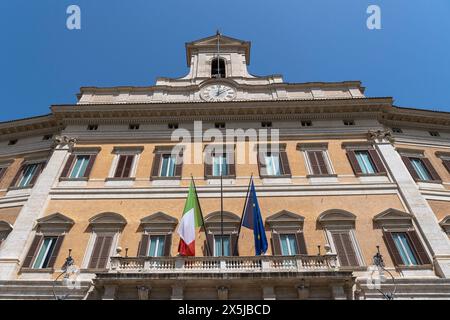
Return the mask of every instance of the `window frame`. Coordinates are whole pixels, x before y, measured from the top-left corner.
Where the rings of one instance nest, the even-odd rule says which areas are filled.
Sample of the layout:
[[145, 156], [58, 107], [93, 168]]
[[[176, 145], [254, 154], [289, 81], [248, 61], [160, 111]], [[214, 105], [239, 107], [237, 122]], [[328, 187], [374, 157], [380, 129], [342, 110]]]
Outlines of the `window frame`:
[[357, 240], [356, 233], [354, 226], [344, 226], [332, 225], [328, 225], [324, 227], [327, 241], [330, 246], [333, 253], [337, 255], [337, 261], [339, 266], [341, 266], [341, 261], [340, 261], [336, 245], [333, 238], [333, 233], [339, 233], [348, 232], [351, 242], [354, 253], [357, 260], [358, 264], [357, 266], [342, 266], [344, 268], [362, 268], [366, 266], [362, 252], [361, 248]]
[[[113, 150], [114, 157], [107, 180], [135, 180], [136, 176], [137, 169], [140, 158], [140, 156], [143, 151], [144, 147], [115, 147]], [[119, 162], [121, 156], [133, 156], [133, 160], [128, 177], [115, 177], [118, 168]]]
[[[25, 160], [21, 165], [16, 173], [16, 175], [13, 179], [9, 188], [10, 190], [23, 189], [30, 189], [34, 187], [46, 165], [47, 164], [46, 159], [36, 159], [32, 160]], [[35, 171], [30, 179], [28, 184], [24, 186], [19, 186], [20, 183], [23, 178], [24, 168], [25, 166], [36, 165], [39, 172]], [[32, 183], [31, 183], [34, 179], [36, 180]]]

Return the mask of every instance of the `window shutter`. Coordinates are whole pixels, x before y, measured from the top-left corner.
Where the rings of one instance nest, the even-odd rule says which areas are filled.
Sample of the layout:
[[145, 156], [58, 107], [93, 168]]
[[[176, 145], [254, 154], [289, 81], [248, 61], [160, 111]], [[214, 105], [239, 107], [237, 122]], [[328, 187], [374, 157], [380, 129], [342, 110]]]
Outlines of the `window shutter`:
[[160, 173], [159, 172], [160, 165], [162, 154], [160, 153], [155, 153], [152, 165], [151, 173], [151, 177], [158, 177]]
[[212, 156], [211, 152], [207, 152], [205, 156], [204, 173], [206, 178], [207, 177], [212, 176], [213, 170], [212, 160]]
[[369, 152], [371, 158], [376, 168], [376, 171], [379, 173], [386, 173], [386, 170], [384, 165], [378, 153], [375, 149], [370, 149]]
[[280, 151], [280, 153], [279, 153], [282, 166], [283, 174], [286, 175], [291, 175], [291, 172], [287, 155], [286, 151]]
[[[204, 245], [204, 256], [213, 256], [214, 254], [214, 236], [211, 234], [206, 233], [206, 239]], [[208, 247], [209, 245], [210, 252], [208, 252]]]
[[272, 232], [271, 242], [272, 244], [272, 255], [281, 255], [281, 249], [280, 238], [279, 234]]
[[75, 157], [75, 155], [71, 154], [68, 158], [68, 159], [61, 174], [61, 178], [64, 178], [68, 177], [70, 170], [72, 167]]
[[125, 164], [126, 158], [128, 158], [124, 155], [120, 155], [116, 170], [114, 177], [118, 178], [123, 177], [123, 172]]
[[31, 266], [31, 264], [35, 257], [40, 244], [42, 244], [41, 243], [43, 236], [39, 235], [36, 235], [25, 258], [22, 267], [25, 268], [30, 268]]
[[347, 255], [346, 254], [344, 245], [341, 237], [339, 236], [342, 234], [338, 233], [332, 233], [332, 236], [336, 251], [337, 251], [337, 255], [341, 266], [350, 266], [350, 263]]
[[110, 251], [113, 237], [111, 236], [97, 236], [92, 253], [91, 258], [89, 265], [89, 268], [97, 269], [98, 268], [105, 268], [108, 261]]
[[53, 268], [57, 258], [59, 252], [63, 241], [64, 239], [64, 235], [62, 235], [57, 237], [57, 239], [47, 266], [49, 268]]
[[228, 175], [233, 176], [237, 175], [236, 174], [236, 169], [235, 164], [234, 153], [227, 153], [226, 155], [227, 159], [228, 173]]
[[317, 175], [321, 173], [320, 170], [320, 168], [318, 164], [315, 151], [307, 151], [309, 162], [312, 172], [312, 174]]
[[25, 167], [26, 166], [22, 165], [14, 177], [10, 185], [10, 187], [15, 187], [18, 182], [18, 181], [22, 175], [24, 171]]
[[362, 173], [362, 171], [359, 165], [354, 151], [352, 150], [348, 150], [347, 152], [347, 156], [351, 165], [355, 175], [363, 174]]
[[149, 241], [150, 238], [148, 234], [142, 234], [141, 240], [139, 246], [138, 252], [138, 256], [143, 257], [147, 256], [148, 255], [148, 251]]
[[131, 171], [131, 170], [135, 156], [136, 155], [127, 155], [124, 167], [124, 172], [123, 170], [122, 177], [125, 178], [130, 177]]
[[175, 171], [174, 173], [176, 177], [180, 177], [182, 176], [183, 160], [183, 155], [178, 155], [177, 158], [177, 164], [175, 166]]
[[164, 249], [164, 256], [168, 257], [171, 256], [172, 238], [172, 234], [167, 234], [166, 236], [165, 234]]
[[444, 167], [446, 168], [449, 173], [450, 173], [450, 160], [442, 160], [443, 162]]
[[230, 235], [230, 254], [233, 256], [239, 256], [239, 249], [237, 245], [238, 241], [238, 234], [233, 233], [233, 234]]
[[7, 170], [7, 168], [0, 168], [0, 182], [6, 172]]
[[389, 252], [393, 261], [393, 262], [396, 266], [403, 265], [403, 261], [398, 251], [393, 239], [392, 234], [391, 232], [384, 231], [383, 233], [383, 237], [386, 243]]
[[307, 254], [306, 241], [305, 243], [304, 233], [302, 232], [298, 232], [297, 234], [296, 232], [296, 237], [298, 252], [298, 254]]
[[265, 159], [265, 153], [263, 152], [258, 152], [257, 159], [259, 174], [261, 176], [266, 176], [267, 174]]
[[36, 170], [30, 182], [30, 185], [34, 185], [36, 182], [38, 178], [42, 172], [45, 166], [45, 163], [39, 163], [37, 166]]
[[431, 264], [431, 262], [426, 251], [419, 238], [416, 232], [417, 231], [408, 231], [407, 233], [410, 240], [420, 260], [421, 264]]
[[110, 254], [111, 247], [113, 238], [112, 236], [105, 236], [104, 239], [102, 249], [100, 252], [100, 256], [99, 256], [97, 268], [105, 268], [107, 264]]
[[401, 157], [405, 165], [413, 179], [417, 181], [417, 180], [421, 180], [420, 179], [417, 173], [413, 167], [409, 158], [410, 157], [402, 156]]
[[94, 164], [97, 156], [95, 153], [94, 155], [90, 155], [89, 160], [89, 162], [86, 168], [84, 175], [85, 178], [89, 178]]
[[424, 164], [431, 176], [432, 180], [437, 181], [441, 181], [441, 179], [439, 175], [434, 168], [431, 163], [429, 159], [427, 158], [423, 158], [420, 160], [422, 160]]
[[341, 233], [340, 235], [342, 242], [343, 247], [345, 251], [345, 254], [347, 258], [350, 267], [351, 266], [359, 266], [358, 260], [354, 248], [353, 243], [351, 239], [349, 231], [345, 233]]

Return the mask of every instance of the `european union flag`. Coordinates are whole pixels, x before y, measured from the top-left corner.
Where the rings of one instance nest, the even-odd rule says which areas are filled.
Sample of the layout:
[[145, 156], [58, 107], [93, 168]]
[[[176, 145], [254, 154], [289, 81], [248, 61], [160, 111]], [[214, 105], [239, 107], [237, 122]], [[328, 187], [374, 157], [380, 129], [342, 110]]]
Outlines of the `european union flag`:
[[255, 254], [260, 255], [266, 252], [268, 248], [268, 244], [266, 236], [263, 222], [260, 209], [258, 202], [254, 185], [253, 180], [252, 180], [249, 194], [246, 200], [246, 206], [244, 211], [244, 215], [242, 219], [242, 226], [253, 230], [254, 234], [255, 248]]

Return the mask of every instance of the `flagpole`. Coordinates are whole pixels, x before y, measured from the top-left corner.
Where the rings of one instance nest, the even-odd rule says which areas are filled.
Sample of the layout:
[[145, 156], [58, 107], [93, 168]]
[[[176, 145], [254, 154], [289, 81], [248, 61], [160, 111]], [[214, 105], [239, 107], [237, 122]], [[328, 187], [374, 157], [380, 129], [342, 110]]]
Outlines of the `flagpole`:
[[252, 173], [250, 178], [248, 187], [246, 196], [242, 213], [237, 237], [235, 247], [233, 253], [233, 255], [236, 255], [237, 251], [239, 238], [241, 230], [243, 219], [245, 211], [246, 205], [248, 198], [250, 190], [253, 174], [254, 173]]
[[224, 256], [224, 237], [223, 218], [223, 175], [222, 168], [222, 164], [221, 162], [220, 171], [220, 179], [221, 197], [221, 252], [222, 254], [220, 255]]
[[[211, 256], [211, 250], [210, 252], [209, 242], [207, 236], [207, 230], [206, 225], [204, 221], [203, 215], [200, 203], [199, 204], [200, 216], [201, 216], [203, 228], [204, 228], [206, 239], [206, 246], [208, 254]], [[197, 191], [194, 179], [193, 178], [192, 173], [191, 175], [191, 179], [194, 187], [195, 193], [197, 197], [197, 201], [199, 202], [198, 194]]]

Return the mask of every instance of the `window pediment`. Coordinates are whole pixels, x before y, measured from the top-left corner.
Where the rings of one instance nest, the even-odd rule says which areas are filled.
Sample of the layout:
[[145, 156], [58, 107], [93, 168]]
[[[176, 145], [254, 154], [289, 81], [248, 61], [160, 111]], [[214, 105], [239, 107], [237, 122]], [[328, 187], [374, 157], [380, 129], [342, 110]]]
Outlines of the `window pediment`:
[[443, 228], [446, 233], [450, 233], [450, 215], [447, 216], [441, 220], [439, 224]]
[[45, 217], [41, 218], [37, 220], [37, 227], [38, 227], [40, 231], [57, 231], [66, 232], [73, 226], [75, 222], [70, 218], [58, 212]]
[[0, 232], [10, 232], [13, 228], [11, 224], [5, 221], [0, 221]]
[[396, 209], [390, 208], [376, 215], [373, 220], [376, 225], [380, 227], [412, 227], [412, 215], [406, 212]]
[[[224, 232], [229, 233], [236, 233], [238, 230], [240, 222], [240, 217], [233, 213], [224, 210], [223, 215], [223, 224]], [[221, 231], [221, 215], [220, 211], [216, 211], [209, 214], [205, 217], [205, 224], [209, 232], [215, 233]]]
[[127, 223], [126, 219], [121, 215], [117, 213], [109, 212], [104, 212], [106, 213], [101, 213], [89, 219], [89, 223], [91, 227], [110, 228], [123, 228]]
[[286, 228], [303, 229], [304, 217], [294, 213], [286, 210], [283, 210], [279, 212], [272, 215], [266, 219], [266, 223], [271, 229]]
[[347, 211], [339, 209], [332, 209], [324, 212], [320, 214], [317, 220], [319, 224], [323, 226], [323, 227], [333, 225], [339, 225], [354, 226], [356, 220], [356, 216], [353, 214]]
[[178, 223], [178, 219], [175, 218], [165, 213], [161, 212], [157, 212], [155, 213], [145, 217], [140, 220], [142, 228], [147, 230], [148, 229], [156, 230], [173, 231]]

